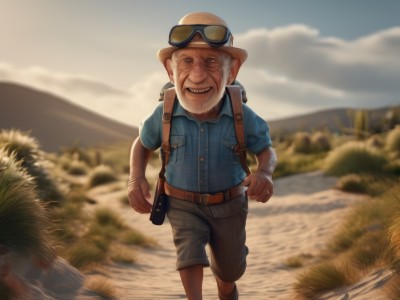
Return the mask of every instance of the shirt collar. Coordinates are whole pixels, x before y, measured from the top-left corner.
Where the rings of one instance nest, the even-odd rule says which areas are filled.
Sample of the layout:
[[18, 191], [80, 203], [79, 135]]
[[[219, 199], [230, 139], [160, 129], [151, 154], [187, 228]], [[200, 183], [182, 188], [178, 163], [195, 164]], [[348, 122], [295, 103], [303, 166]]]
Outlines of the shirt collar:
[[[220, 116], [225, 115], [226, 115], [233, 118], [233, 114], [231, 105], [230, 104], [230, 100], [228, 95], [225, 91], [225, 93], [222, 100], [223, 101], [223, 105], [221, 111]], [[180, 101], [176, 101], [173, 112], [173, 116], [184, 116], [188, 118], [190, 118], [190, 117], [183, 108], [179, 102]]]

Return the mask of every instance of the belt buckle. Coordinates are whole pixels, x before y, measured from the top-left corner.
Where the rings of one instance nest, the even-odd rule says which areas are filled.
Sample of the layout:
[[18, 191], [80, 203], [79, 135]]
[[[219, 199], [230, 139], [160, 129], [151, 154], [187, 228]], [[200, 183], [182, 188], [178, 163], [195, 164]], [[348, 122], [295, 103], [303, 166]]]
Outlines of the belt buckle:
[[203, 205], [208, 205], [208, 199], [210, 195], [208, 194], [202, 194], [200, 197], [200, 203]]

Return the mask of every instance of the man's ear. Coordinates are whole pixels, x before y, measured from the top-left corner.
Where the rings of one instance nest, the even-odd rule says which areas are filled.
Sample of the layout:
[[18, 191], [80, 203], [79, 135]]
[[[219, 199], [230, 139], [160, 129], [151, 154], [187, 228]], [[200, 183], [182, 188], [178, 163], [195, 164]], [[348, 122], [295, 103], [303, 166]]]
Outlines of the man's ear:
[[240, 60], [238, 59], [232, 59], [231, 62], [230, 70], [227, 84], [231, 84], [236, 78], [238, 73], [241, 66]]
[[174, 77], [173, 72], [173, 64], [172, 59], [167, 59], [164, 65], [165, 68], [168, 74], [170, 80], [173, 84]]

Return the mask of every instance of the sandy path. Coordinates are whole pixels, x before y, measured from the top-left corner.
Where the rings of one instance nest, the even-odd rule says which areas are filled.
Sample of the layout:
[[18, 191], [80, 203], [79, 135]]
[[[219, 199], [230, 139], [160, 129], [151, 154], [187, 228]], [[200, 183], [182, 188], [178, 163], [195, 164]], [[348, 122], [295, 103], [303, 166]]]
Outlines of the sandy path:
[[[261, 300], [272, 299], [294, 299], [291, 289], [299, 270], [288, 269], [284, 263], [287, 258], [301, 254], [317, 254], [325, 244], [326, 240], [337, 227], [341, 219], [350, 206], [361, 199], [357, 196], [347, 194], [331, 189], [337, 179], [323, 176], [319, 171], [280, 179], [275, 181], [275, 194], [268, 204], [250, 202], [247, 229], [247, 244], [250, 250], [247, 271], [238, 284], [241, 299]], [[120, 265], [111, 265], [109, 275], [114, 281], [119, 290], [120, 299], [137, 299], [141, 300], [168, 299], [185, 299], [178, 272], [175, 269], [175, 250], [173, 245], [171, 230], [167, 220], [162, 226], [151, 225], [148, 215], [140, 215], [131, 209], [120, 204], [118, 199], [125, 191], [118, 191], [111, 193], [105, 193], [106, 187], [101, 187], [90, 192], [91, 196], [99, 202], [96, 206], [103, 205], [108, 206], [119, 213], [126, 221], [130, 225], [155, 238], [161, 247], [154, 249], [145, 249], [139, 251], [136, 264], [132, 266]], [[204, 300], [217, 299], [216, 288], [214, 280], [208, 267], [205, 272], [203, 292]], [[334, 295], [328, 299], [354, 299]]]

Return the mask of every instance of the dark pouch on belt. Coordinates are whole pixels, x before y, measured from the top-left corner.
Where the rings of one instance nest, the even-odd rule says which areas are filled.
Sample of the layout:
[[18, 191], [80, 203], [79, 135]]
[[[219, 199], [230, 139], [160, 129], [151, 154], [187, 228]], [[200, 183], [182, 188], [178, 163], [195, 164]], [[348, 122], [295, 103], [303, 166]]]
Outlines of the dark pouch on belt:
[[165, 179], [161, 178], [159, 178], [157, 182], [157, 186], [155, 191], [155, 195], [152, 209], [150, 217], [151, 222], [155, 225], [162, 225], [165, 219], [165, 216], [167, 208], [167, 197], [164, 190], [164, 183]]

